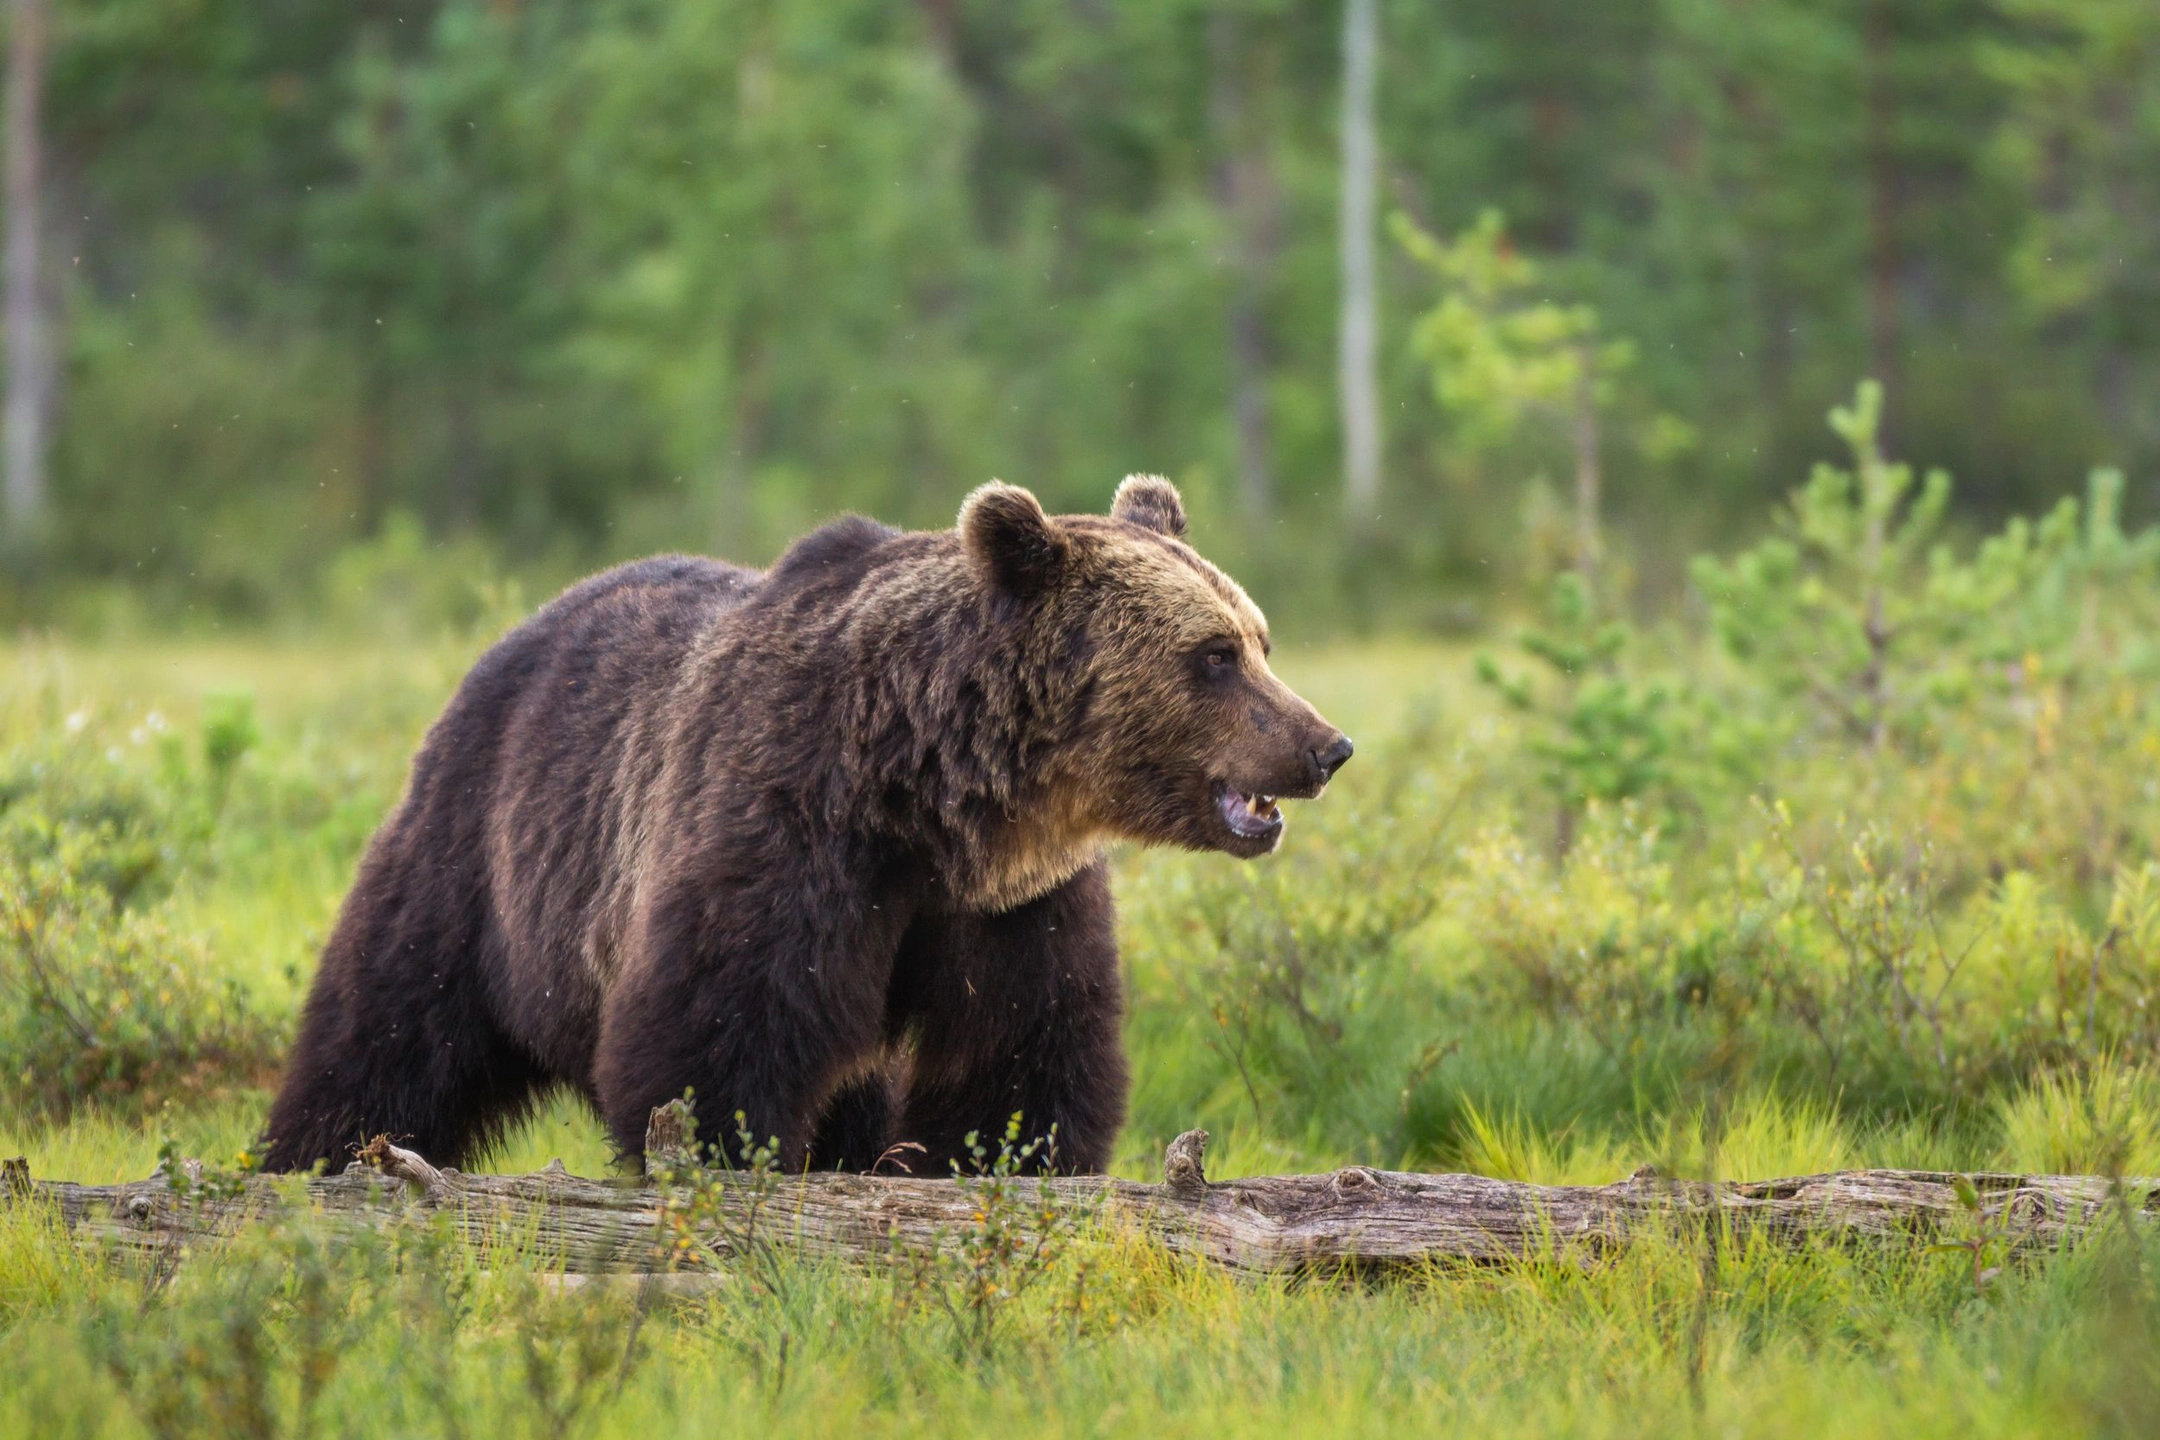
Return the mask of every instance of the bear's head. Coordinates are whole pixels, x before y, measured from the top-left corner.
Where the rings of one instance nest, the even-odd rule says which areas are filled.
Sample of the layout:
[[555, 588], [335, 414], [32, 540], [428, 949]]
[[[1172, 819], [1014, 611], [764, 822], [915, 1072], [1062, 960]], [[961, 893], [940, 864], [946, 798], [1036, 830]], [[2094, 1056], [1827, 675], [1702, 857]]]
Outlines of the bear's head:
[[1118, 488], [1108, 516], [1048, 516], [1029, 491], [1000, 483], [985, 485], [966, 498], [957, 527], [970, 564], [1000, 624], [1022, 628], [1028, 653], [1058, 658], [1060, 694], [1044, 698], [1072, 717], [1058, 772], [1084, 793], [1075, 798], [1088, 823], [1120, 838], [1251, 857], [1276, 849], [1285, 827], [1277, 799], [1316, 797], [1352, 752], [1351, 741], [1270, 671], [1268, 622], [1242, 589], [1185, 543], [1186, 518], [1178, 490], [1159, 476], [1129, 476]]

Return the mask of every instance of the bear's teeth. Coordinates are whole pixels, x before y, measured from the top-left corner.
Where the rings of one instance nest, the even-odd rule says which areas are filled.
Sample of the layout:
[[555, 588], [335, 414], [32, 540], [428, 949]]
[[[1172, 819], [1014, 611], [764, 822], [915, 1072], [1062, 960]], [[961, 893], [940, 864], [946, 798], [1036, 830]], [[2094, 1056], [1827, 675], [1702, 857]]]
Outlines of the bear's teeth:
[[1217, 801], [1220, 815], [1233, 831], [1247, 838], [1257, 838], [1267, 834], [1282, 823], [1272, 795], [1245, 792], [1226, 782], [1218, 782]]

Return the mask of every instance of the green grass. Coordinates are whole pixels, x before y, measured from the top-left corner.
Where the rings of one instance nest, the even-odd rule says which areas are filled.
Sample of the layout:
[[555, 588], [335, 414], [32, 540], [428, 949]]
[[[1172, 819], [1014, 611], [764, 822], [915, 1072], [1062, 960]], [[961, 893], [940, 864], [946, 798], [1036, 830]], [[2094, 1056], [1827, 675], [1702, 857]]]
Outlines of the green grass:
[[[625, 1304], [539, 1296], [494, 1258], [435, 1249], [401, 1271], [380, 1256], [328, 1256], [305, 1236], [256, 1237], [213, 1266], [196, 1261], [144, 1311], [140, 1283], [99, 1273], [18, 1212], [0, 1224], [0, 1295], [13, 1339], [0, 1363], [0, 1421], [20, 1433], [134, 1434], [146, 1410], [190, 1408], [207, 1434], [259, 1385], [268, 1433], [639, 1434], [722, 1431], [809, 1435], [983, 1433], [1236, 1435], [1406, 1432], [1542, 1435], [1938, 1435], [2141, 1434], [2154, 1419], [2153, 1312], [2138, 1271], [2160, 1257], [2104, 1247], [2012, 1270], [1977, 1296], [1961, 1263], [1920, 1253], [1728, 1248], [1706, 1266], [1701, 1248], [1679, 1237], [1590, 1270], [1539, 1264], [1368, 1281], [1242, 1281], [1097, 1238], [1076, 1246], [984, 1352], [960, 1349], [935, 1315], [904, 1309], [877, 1279], [813, 1266], [784, 1269], [774, 1288], [663, 1311], [636, 1328]], [[261, 1325], [265, 1351], [252, 1374], [229, 1361], [171, 1359], [231, 1337], [235, 1323]], [[336, 1340], [321, 1396], [301, 1424], [299, 1362], [325, 1330]], [[303, 1285], [281, 1292], [271, 1278], [328, 1270], [328, 1313]]]
[[[1099, 1232], [1073, 1237], [975, 1345], [927, 1291], [891, 1274], [786, 1261], [712, 1299], [636, 1318], [628, 1302], [535, 1291], [517, 1243], [468, 1248], [424, 1229], [353, 1247], [301, 1226], [275, 1227], [186, 1262], [168, 1285], [73, 1247], [36, 1208], [0, 1209], [0, 1434], [652, 1435], [656, 1433], [1210, 1435], [1402, 1432], [1590, 1436], [2151, 1434], [2160, 1429], [2159, 1249], [2122, 1229], [2072, 1254], [2018, 1261], [1976, 1293], [1968, 1260], [1910, 1244], [1786, 1250], [1677, 1234], [1595, 1267], [1551, 1261], [1389, 1278], [1234, 1279]], [[1986, 876], [2004, 802], [1913, 765], [1859, 779], [1799, 763], [1778, 778], [1806, 864], [1781, 862], [1778, 833], [1721, 799], [1694, 835], [1642, 836], [1625, 812], [1593, 812], [1566, 868], [1551, 863], [1546, 808], [1517, 730], [1471, 681], [1467, 651], [1409, 641], [1286, 652], [1278, 668], [1360, 741], [1360, 760], [1322, 804], [1296, 809], [1285, 854], [1260, 866], [1150, 852], [1119, 856], [1137, 1093], [1117, 1169], [1150, 1177], [1171, 1133], [1205, 1124], [1214, 1176], [1359, 1163], [1458, 1168], [1543, 1182], [1602, 1183], [1650, 1162], [1681, 1173], [1766, 1176], [1862, 1165], [2160, 1172], [2160, 1083], [2078, 988], [2104, 935], [2110, 968], [2142, 956], [2144, 914], [2100, 864], [2039, 862], [1927, 898], [1924, 921], [1970, 954], [1942, 1011], [1942, 1056], [1927, 1025], [1887, 1026], [1855, 1007], [1825, 1040], [1792, 995], [1841, 1004], [1830, 906], [1860, 894], [1893, 929], [1920, 901], [1836, 869], [1839, 813], [1936, 828], [1960, 872]], [[150, 827], [162, 858], [127, 905], [189, 940], [270, 1024], [287, 1024], [363, 842], [398, 790], [411, 748], [476, 647], [463, 640], [414, 650], [233, 644], [107, 649], [22, 644], [0, 654], [0, 735], [20, 804]], [[0, 1154], [25, 1154], [39, 1177], [107, 1181], [147, 1175], [167, 1141], [216, 1161], [247, 1147], [266, 1101], [256, 1074], [167, 1094], [108, 1094], [60, 1114], [0, 1105]], [[609, 1150], [582, 1106], [556, 1098], [495, 1151], [490, 1169], [606, 1172]], [[204, 751], [204, 719], [247, 694], [259, 736], [219, 790]], [[2122, 865], [2150, 859], [2135, 816], [2105, 833]], [[2086, 774], [2069, 738], [2048, 757], [2053, 785]]]

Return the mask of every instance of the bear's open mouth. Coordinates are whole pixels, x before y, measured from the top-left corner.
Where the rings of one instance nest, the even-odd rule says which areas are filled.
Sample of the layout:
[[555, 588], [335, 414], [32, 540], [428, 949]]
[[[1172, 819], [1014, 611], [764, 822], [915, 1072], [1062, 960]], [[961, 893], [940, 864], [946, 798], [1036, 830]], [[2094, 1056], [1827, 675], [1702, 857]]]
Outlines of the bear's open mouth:
[[1273, 796], [1264, 794], [1248, 794], [1222, 780], [1215, 783], [1217, 811], [1234, 835], [1246, 840], [1268, 839], [1282, 830], [1284, 822]]

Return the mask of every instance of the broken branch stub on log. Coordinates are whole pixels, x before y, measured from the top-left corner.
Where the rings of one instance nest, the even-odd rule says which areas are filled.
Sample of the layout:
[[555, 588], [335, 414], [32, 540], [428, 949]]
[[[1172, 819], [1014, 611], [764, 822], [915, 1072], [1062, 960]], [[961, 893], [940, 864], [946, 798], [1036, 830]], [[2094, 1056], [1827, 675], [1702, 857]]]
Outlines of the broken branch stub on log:
[[686, 1170], [697, 1162], [691, 1106], [684, 1099], [675, 1099], [650, 1110], [644, 1146], [643, 1170], [648, 1177]]
[[[1172, 1251], [1244, 1271], [1491, 1261], [1559, 1254], [1581, 1262], [1711, 1215], [1738, 1231], [1798, 1243], [1812, 1239], [1918, 1241], [1961, 1235], [1983, 1221], [2017, 1249], [2047, 1249], [2093, 1230], [2117, 1202], [2110, 1180], [2094, 1177], [1898, 1171], [1851, 1171], [1759, 1182], [1670, 1181], [1645, 1170], [1608, 1186], [1540, 1186], [1476, 1176], [1390, 1172], [1354, 1166], [1319, 1175], [1264, 1176], [1210, 1183], [1203, 1170], [1204, 1131], [1173, 1141], [1159, 1186], [1095, 1176], [1040, 1181], [1054, 1208], [1138, 1233]], [[661, 1266], [660, 1223], [666, 1191], [643, 1180], [572, 1177], [558, 1161], [535, 1175], [465, 1175], [379, 1138], [345, 1174], [307, 1178], [256, 1177], [213, 1191], [177, 1189], [163, 1177], [115, 1186], [36, 1181], [11, 1161], [0, 1186], [0, 1204], [44, 1201], [80, 1237], [124, 1248], [162, 1253], [175, 1244], [221, 1236], [271, 1211], [304, 1206], [335, 1225], [380, 1226], [406, 1214], [446, 1213], [463, 1233], [569, 1274], [643, 1273]], [[979, 1223], [977, 1187], [969, 1181], [814, 1173], [719, 1189], [720, 1215], [701, 1232], [720, 1260], [728, 1258], [730, 1237], [751, 1234], [810, 1256], [871, 1260], [902, 1249], [935, 1249]], [[656, 1166], [679, 1166], [688, 1145], [655, 1111]], [[2160, 1180], [2125, 1180], [2123, 1199], [2140, 1216], [2160, 1211]], [[1976, 1216], [1957, 1193], [1968, 1182], [1981, 1205]]]
[[1164, 1187], [1176, 1197], [1190, 1201], [1198, 1201], [1205, 1197], [1207, 1186], [1203, 1163], [1204, 1151], [1209, 1135], [1203, 1128], [1181, 1132], [1166, 1149], [1164, 1161]]
[[358, 1152], [354, 1167], [362, 1171], [372, 1170], [412, 1184], [420, 1194], [438, 1202], [451, 1201], [456, 1197], [448, 1178], [458, 1172], [440, 1170], [415, 1152], [393, 1145], [385, 1135], [378, 1135]]

